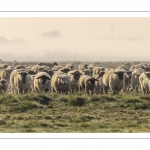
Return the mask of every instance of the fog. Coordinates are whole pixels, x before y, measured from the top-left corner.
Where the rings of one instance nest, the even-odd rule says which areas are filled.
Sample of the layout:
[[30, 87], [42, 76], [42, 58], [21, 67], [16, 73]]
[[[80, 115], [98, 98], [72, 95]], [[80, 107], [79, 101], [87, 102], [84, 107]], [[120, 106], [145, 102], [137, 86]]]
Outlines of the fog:
[[149, 61], [150, 39], [150, 18], [0, 18], [0, 59], [7, 61], [11, 61], [15, 60], [22, 61]]

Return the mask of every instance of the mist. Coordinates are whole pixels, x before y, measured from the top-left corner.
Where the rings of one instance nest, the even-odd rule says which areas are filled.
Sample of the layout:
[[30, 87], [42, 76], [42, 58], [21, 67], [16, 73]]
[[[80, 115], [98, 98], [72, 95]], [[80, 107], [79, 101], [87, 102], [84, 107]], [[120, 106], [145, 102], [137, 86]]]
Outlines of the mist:
[[0, 18], [0, 22], [1, 26], [0, 31], [0, 59], [7, 61], [11, 61], [15, 60], [22, 61], [149, 61], [150, 39], [150, 32], [149, 28], [150, 24], [150, 18]]

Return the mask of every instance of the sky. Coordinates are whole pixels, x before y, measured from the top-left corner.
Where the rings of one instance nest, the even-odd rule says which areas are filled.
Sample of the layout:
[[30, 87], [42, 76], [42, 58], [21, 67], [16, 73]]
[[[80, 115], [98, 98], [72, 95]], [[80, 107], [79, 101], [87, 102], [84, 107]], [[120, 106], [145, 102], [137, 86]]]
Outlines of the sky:
[[44, 17], [40, 18], [22, 17], [10, 18], [0, 17], [0, 59], [7, 61], [17, 60], [20, 61], [86, 61], [150, 61], [150, 18], [142, 18], [142, 17], [132, 18], [124, 17], [120, 18], [110, 17], [112, 18], [100, 17], [95, 17], [75, 18], [71, 17], [63, 18], [54, 17], [48, 18]]

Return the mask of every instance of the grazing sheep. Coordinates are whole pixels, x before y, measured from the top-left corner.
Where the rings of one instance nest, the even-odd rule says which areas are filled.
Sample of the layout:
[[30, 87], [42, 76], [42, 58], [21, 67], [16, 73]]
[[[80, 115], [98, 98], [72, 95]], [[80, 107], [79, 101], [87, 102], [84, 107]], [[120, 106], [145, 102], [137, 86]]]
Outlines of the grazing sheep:
[[108, 89], [110, 88], [113, 93], [113, 95], [116, 94], [118, 94], [120, 90], [124, 87], [124, 74], [125, 70], [116, 70], [114, 71], [109, 71], [105, 72], [104, 76], [103, 74], [103, 79], [102, 79], [104, 87], [104, 90], [107, 95], [108, 93]]
[[62, 93], [67, 94], [71, 91], [71, 83], [70, 78], [67, 74], [60, 71], [59, 71], [55, 73], [52, 78], [51, 83], [52, 90], [58, 93]]
[[144, 70], [139, 68], [140, 69], [134, 69], [131, 76], [131, 90], [129, 91], [133, 91], [135, 88], [136, 92], [138, 92], [138, 89], [140, 85], [139, 80], [139, 78], [140, 74], [144, 72]]
[[7, 81], [5, 79], [1, 79], [0, 82], [0, 93], [5, 92], [7, 91], [8, 85]]
[[98, 81], [98, 79], [96, 79], [93, 77], [86, 75], [82, 75], [79, 79], [79, 86], [78, 84], [79, 88], [78, 86], [79, 90], [80, 91], [84, 90], [84, 92], [90, 94], [89, 91], [90, 89], [91, 91], [91, 96], [94, 92], [95, 86], [95, 81]]
[[45, 72], [40, 72], [36, 74], [34, 78], [34, 90], [37, 91], [42, 92], [46, 92], [50, 91], [51, 84], [50, 79], [51, 81], [51, 78], [49, 74]]
[[78, 82], [81, 75], [81, 73], [77, 70], [74, 70], [70, 71], [66, 74], [70, 77], [71, 85], [71, 91], [73, 94], [76, 90], [77, 93], [78, 89]]
[[140, 86], [143, 94], [149, 94], [150, 88], [149, 90], [150, 76], [150, 72], [143, 72], [139, 77]]
[[22, 69], [23, 70], [19, 69], [21, 70], [13, 70], [10, 76], [10, 82], [11, 88], [13, 93], [18, 94], [26, 93], [30, 91], [31, 89], [30, 90], [31, 86], [31, 79], [30, 75], [26, 71]]

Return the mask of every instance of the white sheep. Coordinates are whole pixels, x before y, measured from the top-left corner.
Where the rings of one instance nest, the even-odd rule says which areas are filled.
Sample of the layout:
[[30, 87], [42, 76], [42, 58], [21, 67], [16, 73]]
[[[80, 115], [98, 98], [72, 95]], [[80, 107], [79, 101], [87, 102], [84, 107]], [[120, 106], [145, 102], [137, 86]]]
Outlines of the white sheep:
[[70, 77], [71, 87], [71, 91], [73, 94], [76, 90], [77, 93], [78, 89], [78, 82], [81, 75], [81, 73], [77, 70], [73, 70], [71, 71], [70, 71], [66, 74]]
[[139, 78], [140, 74], [144, 72], [144, 70], [140, 68], [138, 69], [134, 69], [131, 76], [131, 90], [129, 91], [133, 91], [135, 88], [136, 92], [138, 92], [138, 89], [140, 85], [139, 80]]
[[62, 93], [66, 94], [70, 93], [71, 89], [71, 85], [70, 78], [67, 74], [60, 71], [59, 71], [55, 73], [54, 74], [52, 77], [51, 84], [52, 90], [58, 93]]
[[10, 83], [13, 94], [14, 93], [18, 94], [30, 92], [31, 84], [31, 78], [29, 74], [25, 70], [21, 70], [22, 69], [18, 70], [13, 70], [13, 71], [10, 76]]
[[34, 89], [37, 93], [38, 91], [41, 92], [46, 92], [50, 91], [51, 83], [51, 78], [49, 74], [45, 72], [40, 72], [36, 74], [34, 78]]
[[105, 72], [104, 76], [103, 74], [103, 79], [102, 79], [104, 87], [104, 90], [107, 95], [108, 93], [108, 89], [110, 88], [113, 94], [118, 94], [120, 90], [124, 87], [124, 74], [125, 70], [116, 70], [114, 71], [109, 71]]
[[95, 81], [98, 81], [98, 79], [96, 79], [93, 77], [86, 75], [82, 75], [79, 79], [79, 86], [78, 84], [79, 88], [79, 91], [84, 91], [86, 93], [90, 94], [89, 91], [91, 91], [91, 96], [94, 92], [95, 86]]
[[143, 72], [139, 77], [140, 86], [143, 94], [149, 94], [150, 89], [149, 84], [150, 86], [150, 72]]

